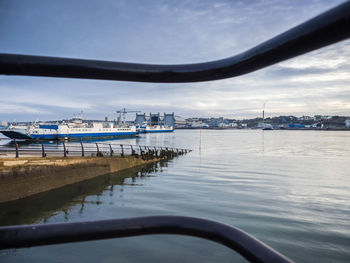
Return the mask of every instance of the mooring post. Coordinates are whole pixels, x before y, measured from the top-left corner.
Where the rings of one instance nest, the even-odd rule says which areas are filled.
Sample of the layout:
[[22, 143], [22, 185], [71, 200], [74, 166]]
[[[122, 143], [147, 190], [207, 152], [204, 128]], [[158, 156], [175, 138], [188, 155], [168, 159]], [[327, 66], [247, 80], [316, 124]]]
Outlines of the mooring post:
[[109, 144], [110, 152], [110, 156], [113, 156], [113, 150], [111, 144]]
[[124, 145], [120, 144], [122, 152], [121, 155], [121, 157], [124, 157], [124, 151], [123, 146]]
[[44, 146], [43, 142], [41, 142], [42, 150], [42, 157], [46, 157], [45, 149]]
[[15, 146], [16, 156], [14, 157], [18, 158], [19, 157], [18, 146], [16, 139], [14, 139]]
[[84, 149], [82, 141], [81, 143], [80, 141], [82, 153], [82, 157], [84, 157]]
[[65, 157], [67, 157], [67, 153], [66, 148], [64, 140], [63, 142], [64, 156]]

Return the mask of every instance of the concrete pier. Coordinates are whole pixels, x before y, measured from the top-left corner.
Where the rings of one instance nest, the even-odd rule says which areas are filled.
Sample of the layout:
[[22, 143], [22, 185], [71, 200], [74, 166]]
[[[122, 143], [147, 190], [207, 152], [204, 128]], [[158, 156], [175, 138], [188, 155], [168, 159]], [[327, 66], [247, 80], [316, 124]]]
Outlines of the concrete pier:
[[138, 158], [134, 156], [121, 157], [113, 156], [111, 157], [70, 157], [66, 158], [62, 157], [51, 157], [41, 158], [37, 157], [19, 158], [4, 158], [0, 159], [0, 203], [6, 202], [23, 198], [32, 195], [79, 182], [98, 176], [115, 172], [145, 164], [159, 161], [164, 158], [160, 157], [150, 158]]

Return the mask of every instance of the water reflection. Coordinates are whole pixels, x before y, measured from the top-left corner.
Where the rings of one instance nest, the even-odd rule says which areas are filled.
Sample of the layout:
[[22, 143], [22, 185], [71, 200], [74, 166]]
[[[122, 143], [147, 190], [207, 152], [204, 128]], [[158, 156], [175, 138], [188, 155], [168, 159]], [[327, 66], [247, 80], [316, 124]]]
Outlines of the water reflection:
[[262, 154], [264, 154], [265, 150], [265, 142], [264, 133], [265, 133], [263, 129], [262, 131]]
[[[122, 171], [116, 173], [99, 176], [95, 178], [71, 185], [50, 191], [38, 194], [22, 199], [0, 204], [0, 225], [32, 224], [40, 222], [47, 223], [48, 219], [59, 213], [63, 213], [65, 222], [69, 220], [70, 212], [72, 207], [79, 205], [79, 214], [82, 215], [87, 204], [101, 205], [103, 203], [101, 196], [106, 193], [111, 197], [119, 193], [119, 198], [123, 198], [123, 186], [142, 185], [142, 180], [154, 176], [154, 174], [163, 172], [163, 167], [167, 167], [167, 161], [162, 161], [143, 166]], [[91, 200], [90, 196], [95, 196], [94, 200]]]
[[[41, 200], [36, 202], [21, 203], [17, 203], [20, 208], [6, 211], [19, 214], [27, 219], [17, 220], [13, 214], [7, 221], [13, 224], [20, 223], [43, 222], [46, 214], [46, 222], [81, 221], [159, 215], [163, 214], [201, 217], [214, 220], [241, 228], [297, 262], [349, 262], [350, 254], [350, 215], [349, 211], [350, 195], [349, 187], [350, 183], [350, 131], [298, 131], [278, 130], [267, 132], [259, 130], [202, 130], [202, 147], [199, 153], [199, 130], [177, 130], [172, 134], [151, 134], [140, 137], [136, 141], [141, 145], [149, 145], [171, 147], [174, 138], [176, 147], [194, 149], [191, 153], [167, 163], [168, 168], [157, 166], [158, 172], [141, 177], [135, 172], [128, 176], [95, 178], [102, 182], [103, 187], [98, 187], [99, 181], [87, 185], [92, 189], [74, 189], [49, 200], [48, 204]], [[14, 253], [6, 250], [0, 257], [0, 262], [76, 262], [77, 260], [85, 262], [143, 262], [147, 263], [160, 262], [198, 261], [202, 263], [213, 262], [247, 262], [236, 258], [232, 251], [207, 241], [185, 238], [181, 236], [156, 236], [140, 237], [99, 241], [21, 249]], [[5, 209], [0, 206], [0, 214]], [[47, 206], [46, 210], [38, 206]], [[65, 197], [66, 201], [58, 200]]]

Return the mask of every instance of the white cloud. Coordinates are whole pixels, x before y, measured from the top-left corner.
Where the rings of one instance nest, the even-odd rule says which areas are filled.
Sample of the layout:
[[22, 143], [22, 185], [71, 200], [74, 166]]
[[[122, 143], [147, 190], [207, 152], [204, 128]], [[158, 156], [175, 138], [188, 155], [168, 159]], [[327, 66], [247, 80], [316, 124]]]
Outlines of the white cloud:
[[314, 84], [318, 82], [326, 82], [343, 81], [345, 80], [350, 82], [350, 76], [349, 72], [328, 72], [324, 74], [307, 74], [300, 76], [294, 76], [289, 78], [290, 81], [296, 82], [307, 83], [305, 84], [310, 83]]
[[18, 103], [15, 104], [3, 102], [1, 102], [0, 105], [0, 114], [8, 114], [9, 112], [19, 114], [32, 114], [45, 115], [51, 113], [46, 110], [41, 110], [28, 106], [17, 104]]
[[312, 52], [307, 55], [302, 56], [280, 63], [279, 62], [279, 66], [283, 68], [302, 69], [321, 69], [334, 70], [341, 66], [349, 65], [350, 50], [349, 45], [350, 47], [350, 42], [349, 40], [329, 47], [318, 50]]

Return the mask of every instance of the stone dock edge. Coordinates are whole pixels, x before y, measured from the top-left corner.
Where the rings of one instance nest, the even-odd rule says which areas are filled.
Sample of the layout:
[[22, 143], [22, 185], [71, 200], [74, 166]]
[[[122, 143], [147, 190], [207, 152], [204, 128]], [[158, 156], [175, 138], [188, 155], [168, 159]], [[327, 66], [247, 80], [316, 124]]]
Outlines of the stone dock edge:
[[51, 157], [41, 158], [37, 157], [21, 158], [6, 158], [0, 159], [0, 203], [11, 201], [27, 197], [36, 194], [83, 181], [102, 175], [113, 173], [123, 170], [162, 160], [162, 158], [155, 158], [148, 160], [141, 159], [134, 156], [120, 157], [111, 157], [59, 157]]

